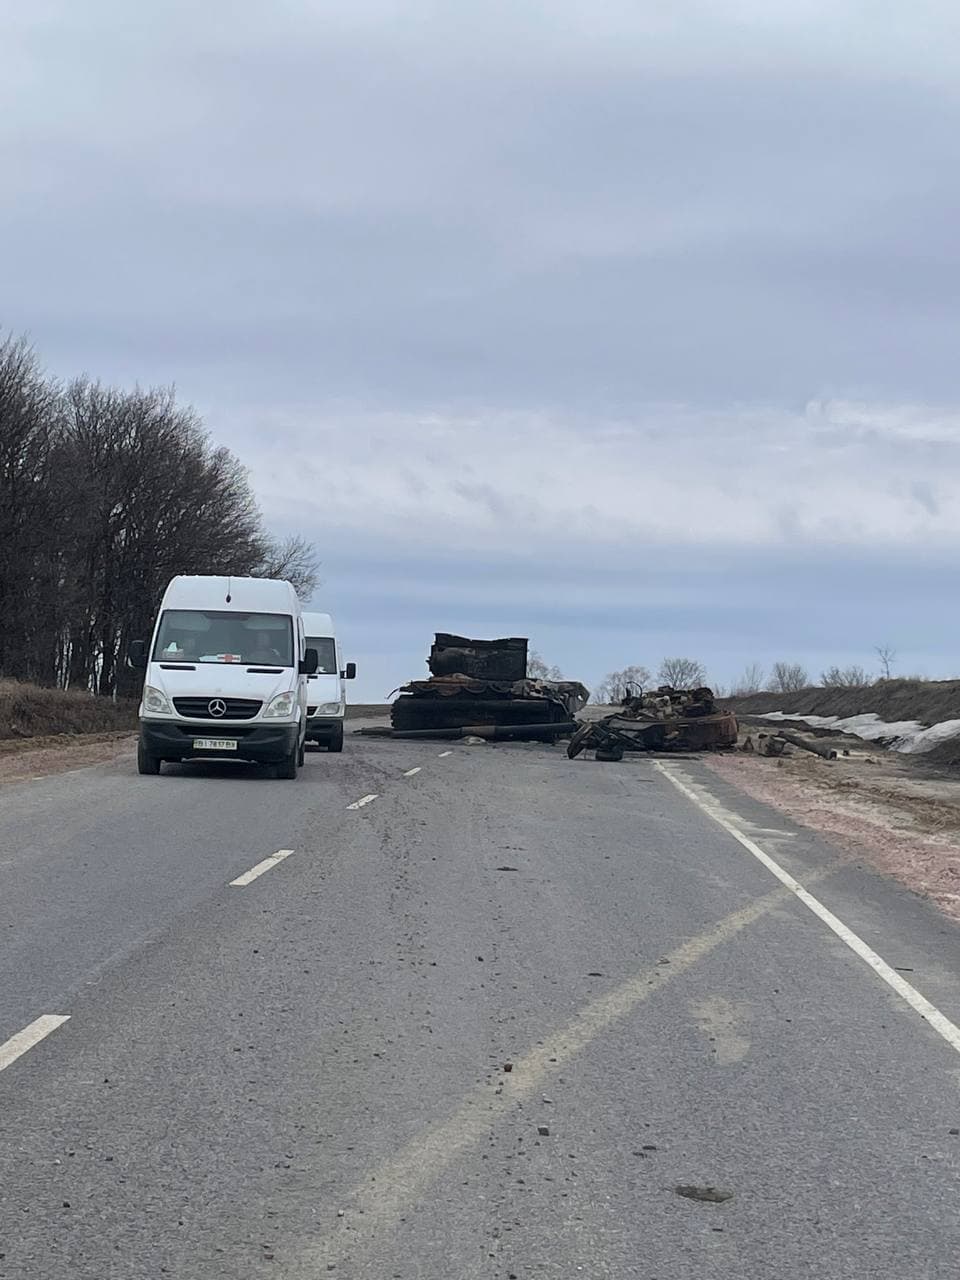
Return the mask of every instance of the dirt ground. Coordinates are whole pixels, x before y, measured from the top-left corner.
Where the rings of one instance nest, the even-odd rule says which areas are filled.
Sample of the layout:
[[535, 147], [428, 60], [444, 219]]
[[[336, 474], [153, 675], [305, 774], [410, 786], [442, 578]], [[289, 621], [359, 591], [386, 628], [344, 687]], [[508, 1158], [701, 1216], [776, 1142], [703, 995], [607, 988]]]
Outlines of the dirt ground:
[[[830, 743], [851, 753], [831, 762], [799, 749], [790, 749], [791, 755], [772, 759], [742, 752], [702, 757], [709, 767], [759, 801], [772, 805], [793, 819], [825, 835], [842, 849], [935, 901], [945, 913], [960, 921], [960, 780], [918, 757], [867, 747], [861, 740], [834, 735]], [[755, 737], [760, 724], [741, 725], [741, 743], [749, 733]]]
[[26, 739], [0, 740], [0, 785], [65, 772], [111, 761], [125, 755], [133, 759], [136, 736], [129, 732], [111, 732], [101, 734], [59, 735]]

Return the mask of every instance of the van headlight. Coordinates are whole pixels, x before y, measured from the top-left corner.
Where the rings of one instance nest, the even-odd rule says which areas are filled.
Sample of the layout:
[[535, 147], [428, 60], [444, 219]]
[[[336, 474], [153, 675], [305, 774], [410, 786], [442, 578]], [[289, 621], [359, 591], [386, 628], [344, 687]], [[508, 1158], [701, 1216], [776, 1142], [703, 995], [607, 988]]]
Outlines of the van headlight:
[[143, 706], [145, 711], [157, 714], [171, 714], [171, 707], [167, 696], [160, 690], [150, 686], [145, 686], [143, 693]]
[[327, 703], [318, 706], [315, 714], [321, 716], [335, 716], [339, 714], [341, 710], [340, 703]]
[[287, 691], [277, 695], [272, 699], [263, 713], [265, 718], [281, 717], [288, 718], [295, 714], [298, 702], [296, 691]]

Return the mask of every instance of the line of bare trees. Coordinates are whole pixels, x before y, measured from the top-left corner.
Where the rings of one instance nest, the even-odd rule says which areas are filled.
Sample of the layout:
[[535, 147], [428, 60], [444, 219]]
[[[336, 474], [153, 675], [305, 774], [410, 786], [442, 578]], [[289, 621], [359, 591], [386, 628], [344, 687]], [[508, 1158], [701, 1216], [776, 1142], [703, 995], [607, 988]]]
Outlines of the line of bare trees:
[[[650, 687], [653, 678], [649, 669], [642, 665], [634, 664], [608, 674], [592, 693], [594, 702], [606, 705], [620, 705], [631, 690]], [[670, 686], [676, 689], [687, 689], [702, 686], [706, 679], [705, 668], [698, 660], [682, 657], [664, 658], [658, 668], [656, 680], [657, 686]]]
[[[788, 693], [798, 691], [817, 683], [825, 688], [858, 689], [874, 683], [874, 679], [862, 664], [851, 664], [844, 667], [834, 664], [822, 672], [816, 683], [802, 664], [786, 662], [775, 662], [768, 673], [759, 662], [749, 664], [731, 689], [732, 696], [745, 696], [767, 691]], [[879, 676], [875, 679], [888, 680], [893, 679], [893, 669], [897, 659], [896, 651], [890, 645], [878, 645], [873, 648], [879, 664]]]
[[318, 567], [313, 549], [300, 537], [278, 542], [266, 532], [243, 466], [227, 449], [213, 446], [193, 409], [178, 405], [171, 390], [119, 390], [82, 377], [65, 386], [47, 377], [26, 341], [0, 337], [0, 676], [123, 696], [135, 691], [137, 679], [122, 660], [129, 640], [148, 634], [165, 583], [178, 572], [288, 577], [305, 597], [316, 587]]
[[[760, 663], [750, 663], [729, 691], [732, 696], [745, 696], [767, 691], [786, 693], [802, 690], [814, 684], [806, 668], [800, 663], [780, 661], [773, 664], [768, 672]], [[594, 691], [593, 700], [599, 704], [620, 705], [633, 688], [650, 688], [654, 678], [646, 666], [635, 664], [618, 671], [610, 672]], [[656, 685], [667, 685], [679, 689], [695, 688], [708, 682], [704, 665], [696, 659], [677, 657], [664, 659], [657, 670]], [[862, 688], [874, 682], [862, 664], [853, 664], [846, 667], [833, 665], [820, 675], [819, 684], [824, 687], [843, 688]], [[880, 669], [879, 679], [891, 679], [897, 654], [890, 645], [879, 645], [875, 647]], [[714, 685], [714, 692], [726, 697], [727, 689]]]

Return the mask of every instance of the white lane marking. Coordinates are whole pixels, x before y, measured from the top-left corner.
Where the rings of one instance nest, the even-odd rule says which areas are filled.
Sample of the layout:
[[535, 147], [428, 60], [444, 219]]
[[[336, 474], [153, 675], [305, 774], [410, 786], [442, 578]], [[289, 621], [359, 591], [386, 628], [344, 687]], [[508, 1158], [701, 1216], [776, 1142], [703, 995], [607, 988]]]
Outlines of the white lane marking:
[[5, 1069], [68, 1020], [71, 1015], [44, 1015], [39, 1017], [0, 1046], [0, 1071]]
[[439, 754], [439, 758], [443, 758], [451, 756], [453, 753], [450, 749]]
[[357, 801], [347, 806], [347, 810], [357, 810], [369, 804], [378, 798], [378, 793], [375, 793], [366, 795]]
[[270, 869], [293, 854], [294, 850], [290, 849], [282, 849], [260, 862], [248, 871], [230, 882], [230, 887], [243, 887], [249, 884]]
[[415, 767], [403, 773], [403, 777], [411, 777], [417, 774], [421, 771], [421, 767]]
[[657, 761], [654, 765], [675, 787], [741, 844], [831, 930], [946, 1041], [954, 1050], [960, 1053], [960, 1029], [888, 964], [866, 943], [733, 823], [710, 794], [701, 788], [699, 794], [679, 779], [670, 768]]

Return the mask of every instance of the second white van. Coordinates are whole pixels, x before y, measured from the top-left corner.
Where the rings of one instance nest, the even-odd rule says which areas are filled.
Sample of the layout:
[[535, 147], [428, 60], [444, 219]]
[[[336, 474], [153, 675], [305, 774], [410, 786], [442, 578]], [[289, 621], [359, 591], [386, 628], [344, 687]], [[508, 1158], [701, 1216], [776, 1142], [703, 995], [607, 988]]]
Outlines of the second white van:
[[318, 660], [316, 670], [307, 680], [307, 740], [324, 746], [331, 752], [343, 751], [346, 697], [344, 682], [356, 677], [356, 665], [351, 662], [344, 665], [332, 618], [329, 614], [305, 612], [303, 616], [307, 647], [317, 653]]

